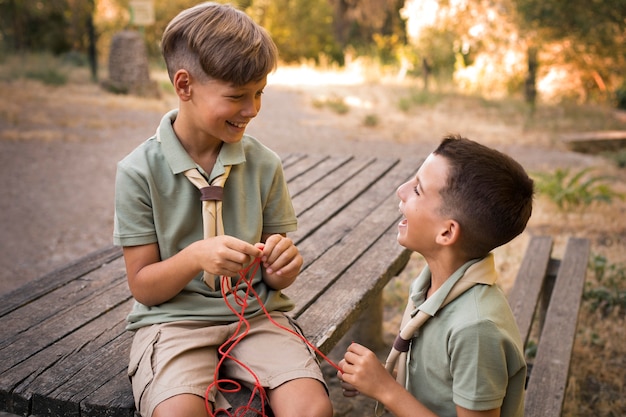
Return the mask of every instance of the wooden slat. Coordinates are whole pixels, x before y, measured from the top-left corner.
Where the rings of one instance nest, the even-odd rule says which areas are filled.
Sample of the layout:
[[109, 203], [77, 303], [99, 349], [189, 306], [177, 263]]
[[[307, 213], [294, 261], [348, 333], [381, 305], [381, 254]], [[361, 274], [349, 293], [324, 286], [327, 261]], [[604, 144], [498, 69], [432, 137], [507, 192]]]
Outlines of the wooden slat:
[[[33, 397], [32, 404], [32, 414], [54, 417], [74, 416], [78, 417], [80, 413], [80, 403], [112, 379], [118, 381], [121, 386], [125, 386], [130, 390], [130, 386], [126, 381], [118, 379], [127, 368], [128, 362], [120, 359], [127, 359], [133, 335], [129, 332], [121, 331], [118, 336], [92, 354], [84, 355], [67, 361], [68, 369], [54, 368], [58, 371], [50, 373], [47, 385], [38, 387], [37, 392]], [[125, 405], [132, 407], [134, 402], [130, 402]], [[59, 384], [60, 379], [63, 383]]]
[[[307, 183], [303, 192], [296, 194], [293, 198], [293, 204], [299, 220], [299, 224], [306, 227], [307, 223], [302, 220], [303, 215], [310, 209], [326, 199], [326, 197], [334, 193], [346, 183], [353, 184], [352, 178], [359, 179], [366, 175], [376, 178], [375, 174], [370, 174], [366, 168], [372, 165], [376, 161], [373, 159], [366, 160], [360, 159], [346, 159], [342, 160], [334, 159], [328, 159], [309, 172], [305, 176], [299, 177]], [[336, 202], [332, 202], [336, 209], [327, 213], [327, 218], [332, 216], [337, 211], [343, 207]], [[298, 187], [299, 180], [294, 183], [289, 185], [290, 190]], [[355, 191], [346, 196], [338, 196], [344, 199], [351, 199]], [[360, 189], [359, 185], [355, 184], [355, 188]], [[383, 175], [381, 172], [378, 177]]]
[[[306, 240], [298, 242], [298, 246], [305, 260], [305, 267], [297, 281], [289, 287], [287, 294], [293, 297], [299, 309], [305, 308], [341, 274], [345, 272], [355, 259], [361, 256], [368, 246], [373, 244], [388, 227], [396, 222], [400, 215], [397, 208], [398, 200], [395, 194], [396, 186], [413, 174], [413, 167], [406, 164], [396, 164], [390, 168], [385, 166], [386, 175], [371, 185], [369, 179], [356, 188], [356, 194], [347, 207], [332, 218], [323, 222], [321, 227], [309, 236]], [[338, 189], [339, 197], [330, 196], [327, 200], [331, 202], [341, 201], [341, 196], [350, 195], [353, 191], [351, 183], [346, 185], [347, 189]], [[324, 202], [315, 208], [324, 214], [331, 210]], [[313, 224], [315, 213], [311, 211], [312, 216], [307, 222]], [[374, 173], [378, 172], [372, 167], [367, 173]]]
[[[93, 354], [108, 344], [122, 333], [125, 333], [126, 317], [132, 305], [132, 299], [103, 313], [96, 319], [44, 349], [16, 364], [6, 372], [0, 374], [0, 403], [5, 410], [11, 403], [15, 413], [22, 414], [30, 408], [30, 402], [34, 393], [47, 386], [46, 392], [72, 378], [73, 373], [71, 369], [85, 357]], [[128, 357], [127, 352], [121, 357]], [[98, 379], [97, 373], [93, 378]]]
[[321, 181], [326, 177], [333, 174], [337, 170], [341, 168], [346, 170], [351, 160], [356, 161], [351, 156], [342, 156], [340, 157], [309, 157], [301, 161], [291, 169], [287, 170], [285, 174], [288, 179], [288, 187], [297, 213], [301, 213], [302, 209], [297, 206], [298, 196], [305, 191], [310, 191], [311, 186]]
[[112, 378], [86, 398], [81, 403], [81, 415], [92, 417], [130, 417], [134, 416], [134, 400], [130, 383], [127, 373], [126, 366], [121, 373], [116, 377]]
[[588, 239], [570, 238], [567, 243], [565, 253], [561, 262], [555, 285], [547, 312], [545, 321], [527, 390], [525, 412], [525, 417], [557, 417], [561, 415], [578, 318], [580, 304], [586, 275], [590, 244]]
[[[291, 236], [297, 244], [305, 260], [304, 268], [328, 250], [348, 232], [359, 225], [360, 221], [369, 215], [372, 211], [376, 211], [390, 195], [394, 194], [397, 186], [407, 178], [412, 169], [403, 164], [399, 164], [395, 161], [375, 161], [350, 182], [336, 189], [332, 195], [327, 196], [316, 204], [312, 209], [300, 216], [301, 228]], [[394, 208], [397, 216], [397, 203], [393, 203]]]
[[[296, 159], [290, 158], [291, 162], [289, 165], [283, 165], [283, 168], [286, 180], [288, 184], [292, 182], [299, 177], [307, 173], [329, 157], [324, 155], [302, 155]], [[292, 197], [294, 191], [290, 190]]]
[[122, 256], [121, 248], [110, 246], [89, 254], [75, 262], [52, 272], [38, 279], [33, 280], [21, 287], [0, 297], [0, 318], [5, 315], [70, 282]]
[[[23, 359], [32, 355], [52, 344], [83, 326], [106, 311], [124, 302], [130, 298], [130, 294], [126, 282], [124, 267], [113, 263], [94, 271], [91, 277], [92, 281], [76, 280], [57, 290], [45, 298], [41, 298], [6, 316], [3, 325], [6, 335], [0, 342], [0, 355], [4, 358], [0, 364], [0, 373], [5, 371]], [[118, 262], [123, 264], [119, 258]]]
[[355, 322], [375, 297], [379, 296], [386, 284], [406, 266], [410, 257], [410, 251], [400, 246], [396, 241], [397, 231], [396, 227], [392, 227], [369, 248], [364, 257], [359, 258], [341, 278], [312, 305], [298, 317], [298, 321], [304, 330], [309, 341], [319, 348], [324, 354], [328, 353]]
[[536, 308], [543, 285], [550, 258], [553, 243], [551, 237], [547, 236], [533, 236], [528, 245], [513, 286], [509, 294], [508, 299], [517, 322], [524, 345], [526, 345], [531, 329]]
[[[379, 208], [370, 212], [369, 216], [361, 220], [350, 229], [350, 233], [346, 234], [334, 246], [332, 251], [327, 251], [309, 268], [305, 269], [297, 281], [284, 292], [295, 301], [297, 306], [294, 316], [298, 317], [301, 312], [317, 301], [326, 290], [332, 286], [334, 291], [335, 281], [344, 274], [352, 273], [351, 265], [363, 256], [370, 260], [369, 249], [381, 236], [387, 229], [396, 225], [400, 216], [397, 209], [397, 197], [389, 196]], [[386, 263], [392, 260], [385, 258]]]

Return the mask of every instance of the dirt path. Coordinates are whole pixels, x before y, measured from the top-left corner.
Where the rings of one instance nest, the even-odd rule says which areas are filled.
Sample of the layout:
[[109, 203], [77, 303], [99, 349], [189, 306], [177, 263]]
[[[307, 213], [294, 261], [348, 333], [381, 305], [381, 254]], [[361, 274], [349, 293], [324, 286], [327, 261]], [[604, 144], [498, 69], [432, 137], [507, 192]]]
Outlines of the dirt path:
[[[69, 86], [60, 88], [46, 87], [34, 82], [27, 82], [17, 90], [9, 83], [0, 84], [0, 95], [6, 99], [0, 110], [0, 176], [1, 181], [0, 220], [0, 293], [6, 292], [111, 242], [113, 207], [113, 186], [116, 162], [153, 132], [163, 113], [175, 105], [173, 99], [145, 100], [108, 94], [92, 85]], [[594, 163], [592, 158], [530, 144], [507, 145], [500, 136], [507, 126], [483, 126], [481, 136], [471, 115], [457, 114], [451, 117], [436, 111], [409, 119], [396, 110], [386, 111], [391, 104], [380, 100], [371, 102], [380, 118], [378, 126], [370, 129], [362, 125], [364, 111], [357, 109], [346, 115], [339, 115], [327, 109], [317, 109], [312, 106], [312, 97], [326, 91], [358, 99], [350, 94], [359, 88], [344, 91], [332, 86], [296, 90], [271, 84], [264, 96], [263, 111], [247, 130], [279, 153], [299, 152], [383, 155], [419, 158], [427, 154], [443, 134], [453, 129], [472, 137], [480, 136], [518, 157], [522, 163], [530, 166], [568, 164], [576, 165]]]

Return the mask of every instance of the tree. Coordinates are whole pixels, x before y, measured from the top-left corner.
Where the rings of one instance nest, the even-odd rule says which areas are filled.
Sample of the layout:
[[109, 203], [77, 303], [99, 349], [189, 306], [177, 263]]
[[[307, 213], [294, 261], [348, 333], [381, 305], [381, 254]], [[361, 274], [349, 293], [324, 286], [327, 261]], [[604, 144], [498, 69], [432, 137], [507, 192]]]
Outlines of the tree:
[[253, 0], [246, 11], [259, 23], [269, 31], [277, 45], [282, 59], [287, 62], [297, 62], [302, 59], [313, 59], [317, 61], [322, 54], [334, 60], [341, 61], [341, 51], [332, 34], [332, 10], [327, 0]]
[[626, 8], [626, 0], [519, 0], [515, 2], [520, 19], [520, 25], [526, 36], [536, 46], [557, 43], [566, 46], [561, 49], [560, 60], [573, 63], [580, 72], [583, 86], [592, 98], [597, 95], [606, 97], [608, 92], [617, 90], [623, 81], [626, 70]]
[[50, 0], [46, 1], [34, 0], [0, 0], [0, 37], [3, 41], [4, 47], [10, 51], [44, 51], [59, 54], [73, 50], [86, 53], [89, 45], [89, 23], [94, 10], [93, 0]]

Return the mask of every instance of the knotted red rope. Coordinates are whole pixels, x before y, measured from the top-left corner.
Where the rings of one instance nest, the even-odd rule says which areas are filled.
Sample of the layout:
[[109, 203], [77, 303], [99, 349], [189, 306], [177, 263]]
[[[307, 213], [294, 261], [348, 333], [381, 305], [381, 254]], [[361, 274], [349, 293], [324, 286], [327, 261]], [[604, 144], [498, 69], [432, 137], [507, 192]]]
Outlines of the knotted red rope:
[[[260, 416], [265, 417], [265, 407], [267, 400], [267, 395], [254, 371], [230, 354], [237, 344], [241, 342], [249, 332], [250, 324], [245, 317], [245, 313], [250, 295], [255, 297], [267, 318], [277, 327], [296, 336], [302, 340], [322, 358], [341, 373], [341, 368], [331, 360], [302, 335], [292, 329], [286, 327], [275, 321], [254, 289], [252, 283], [253, 278], [256, 274], [261, 263], [261, 258], [256, 258], [253, 262], [238, 273], [239, 277], [231, 292], [235, 301], [236, 307], [226, 297], [230, 282], [230, 277], [221, 276], [221, 287], [222, 295], [228, 307], [239, 319], [237, 328], [233, 335], [217, 349], [221, 356], [216, 366], [213, 383], [208, 386], [205, 395], [205, 404], [209, 415], [213, 417], [219, 412], [223, 412], [229, 417], [241, 417], [250, 410]], [[247, 371], [255, 381], [248, 403], [235, 409], [232, 413], [224, 409], [213, 410], [208, 399], [210, 390], [214, 387], [220, 392], [229, 393], [238, 392], [241, 388], [241, 384], [235, 380], [219, 378], [219, 370], [224, 360], [232, 360]], [[258, 392], [261, 402], [260, 410], [255, 409], [252, 405], [254, 398]], [[243, 296], [238, 293], [239, 285], [244, 283], [248, 285]], [[232, 384], [235, 388], [227, 388], [224, 384]]]

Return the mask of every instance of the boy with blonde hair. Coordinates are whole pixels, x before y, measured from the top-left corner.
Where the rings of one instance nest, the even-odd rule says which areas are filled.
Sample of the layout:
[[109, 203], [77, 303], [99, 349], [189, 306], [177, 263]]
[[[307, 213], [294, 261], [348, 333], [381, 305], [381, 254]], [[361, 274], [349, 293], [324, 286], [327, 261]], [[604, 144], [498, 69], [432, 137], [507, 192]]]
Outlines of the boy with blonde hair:
[[[129, 287], [136, 301], [128, 320], [128, 329], [135, 332], [130, 358], [129, 370], [137, 411], [143, 416], [205, 416], [217, 408], [226, 408], [222, 393], [213, 386], [219, 347], [236, 334], [240, 339], [229, 354], [237, 360], [223, 362], [219, 374], [253, 387], [258, 381], [267, 392], [269, 404], [275, 417], [331, 417], [332, 408], [316, 356], [301, 338], [276, 326], [264, 314], [263, 307], [269, 311], [275, 323], [298, 330], [283, 312], [293, 309], [293, 302], [280, 292], [296, 280], [303, 262], [301, 255], [287, 234], [298, 226], [278, 156], [254, 138], [244, 134], [247, 124], [258, 114], [268, 74], [277, 66], [277, 49], [267, 32], [242, 12], [229, 5], [207, 2], [183, 11], [169, 23], [162, 37], [162, 51], [180, 106], [164, 116], [154, 135], [117, 164], [114, 242], [123, 247]], [[223, 277], [237, 277], [240, 271], [258, 257], [262, 266], [249, 280], [260, 301], [243, 284], [233, 291], [247, 302], [245, 319], [251, 326], [243, 338], [236, 314], [227, 307], [225, 300], [236, 306], [235, 294], [221, 291], [220, 285], [228, 286]], [[216, 231], [206, 234], [202, 200], [221, 200], [223, 225], [216, 219]], [[222, 186], [198, 187], [186, 174], [208, 183], [219, 177], [227, 179]]]

